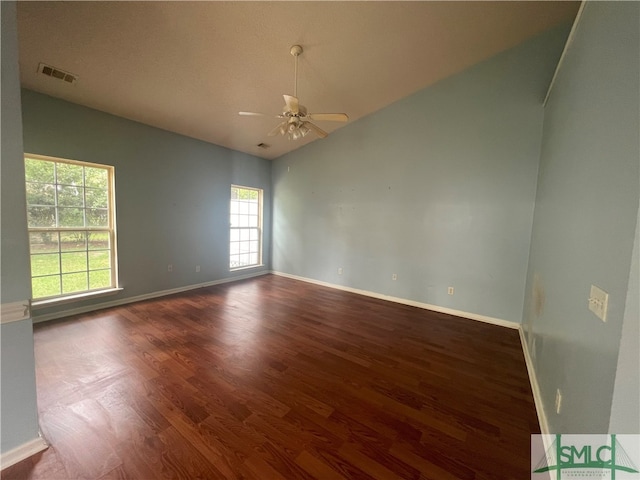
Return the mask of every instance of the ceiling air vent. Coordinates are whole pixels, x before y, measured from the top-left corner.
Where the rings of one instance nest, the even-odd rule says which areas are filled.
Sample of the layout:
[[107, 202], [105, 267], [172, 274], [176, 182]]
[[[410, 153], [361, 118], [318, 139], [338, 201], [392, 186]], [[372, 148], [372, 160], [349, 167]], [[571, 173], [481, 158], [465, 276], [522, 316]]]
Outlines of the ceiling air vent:
[[265, 143], [260, 143], [256, 145], [258, 146], [257, 147], [264, 149], [266, 149], [270, 148], [270, 145]]
[[40, 63], [38, 68], [38, 72], [43, 74], [47, 76], [62, 80], [68, 83], [73, 84], [78, 80], [76, 75], [42, 63]]

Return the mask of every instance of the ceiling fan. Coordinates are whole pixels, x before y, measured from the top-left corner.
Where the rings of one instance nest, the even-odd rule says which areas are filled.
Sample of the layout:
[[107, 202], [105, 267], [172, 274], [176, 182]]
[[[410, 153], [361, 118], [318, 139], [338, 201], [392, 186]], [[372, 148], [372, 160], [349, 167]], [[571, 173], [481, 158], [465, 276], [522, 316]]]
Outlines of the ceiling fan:
[[[297, 140], [305, 136], [312, 131], [317, 134], [320, 138], [324, 138], [329, 134], [310, 121], [323, 121], [348, 122], [348, 116], [343, 113], [308, 113], [306, 107], [300, 104], [297, 95], [297, 68], [298, 56], [304, 51], [300, 45], [293, 45], [290, 50], [291, 55], [295, 57], [294, 90], [294, 95], [283, 95], [285, 103], [282, 114], [274, 116], [283, 120], [278, 126], [268, 133], [269, 136], [282, 135], [287, 135], [290, 140]], [[266, 116], [262, 113], [252, 112], [245, 112], [243, 111], [238, 113], [243, 116]]]

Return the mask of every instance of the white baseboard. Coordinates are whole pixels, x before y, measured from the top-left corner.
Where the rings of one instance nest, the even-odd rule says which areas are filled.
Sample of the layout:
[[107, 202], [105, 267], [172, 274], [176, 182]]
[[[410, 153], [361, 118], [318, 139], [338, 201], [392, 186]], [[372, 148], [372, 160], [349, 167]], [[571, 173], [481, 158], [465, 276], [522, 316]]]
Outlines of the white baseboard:
[[550, 434], [549, 430], [548, 423], [540, 390], [533, 361], [530, 353], [522, 325], [520, 326], [519, 331], [523, 352], [527, 369], [534, 400], [536, 410], [541, 431], [542, 434]]
[[520, 329], [520, 323], [477, 314], [419, 302], [411, 300], [382, 294], [370, 291], [357, 289], [349, 287], [308, 278], [277, 271], [272, 271], [273, 274], [318, 285], [345, 291], [366, 296], [411, 306], [449, 315], [461, 317], [513, 329]]
[[4, 453], [0, 457], [0, 471], [48, 448], [48, 445], [42, 436], [39, 436], [31, 440], [22, 444], [15, 448]]
[[69, 309], [47, 314], [33, 316], [33, 323], [38, 323], [97, 310], [119, 306], [127, 304], [159, 297], [170, 295], [187, 291], [236, 281], [261, 276], [272, 272], [265, 270], [257, 272], [196, 284], [159, 291], [149, 293], [86, 306]]

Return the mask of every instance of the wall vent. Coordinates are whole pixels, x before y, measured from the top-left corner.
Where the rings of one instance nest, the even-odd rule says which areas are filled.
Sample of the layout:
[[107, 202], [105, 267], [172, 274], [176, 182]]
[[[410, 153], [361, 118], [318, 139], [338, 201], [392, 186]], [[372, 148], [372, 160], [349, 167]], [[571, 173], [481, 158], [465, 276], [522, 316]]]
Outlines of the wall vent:
[[266, 149], [270, 148], [270, 145], [265, 143], [260, 143], [256, 145], [258, 146], [257, 147], [264, 149]]
[[52, 66], [40, 63], [38, 67], [38, 72], [50, 77], [52, 77], [64, 81], [68, 83], [73, 84], [77, 81], [77, 75], [64, 71]]

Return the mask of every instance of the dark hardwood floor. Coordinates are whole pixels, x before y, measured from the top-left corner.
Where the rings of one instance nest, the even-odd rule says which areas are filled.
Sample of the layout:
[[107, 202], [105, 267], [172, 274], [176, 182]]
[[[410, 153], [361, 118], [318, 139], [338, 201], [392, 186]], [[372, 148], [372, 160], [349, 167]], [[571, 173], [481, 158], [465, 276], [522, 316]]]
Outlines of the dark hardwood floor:
[[269, 479], [530, 479], [530, 434], [539, 432], [531, 391], [517, 331], [361, 296], [267, 274], [260, 277], [35, 325], [36, 372], [41, 429], [51, 448], [2, 472], [2, 479], [195, 479], [240, 478]]

